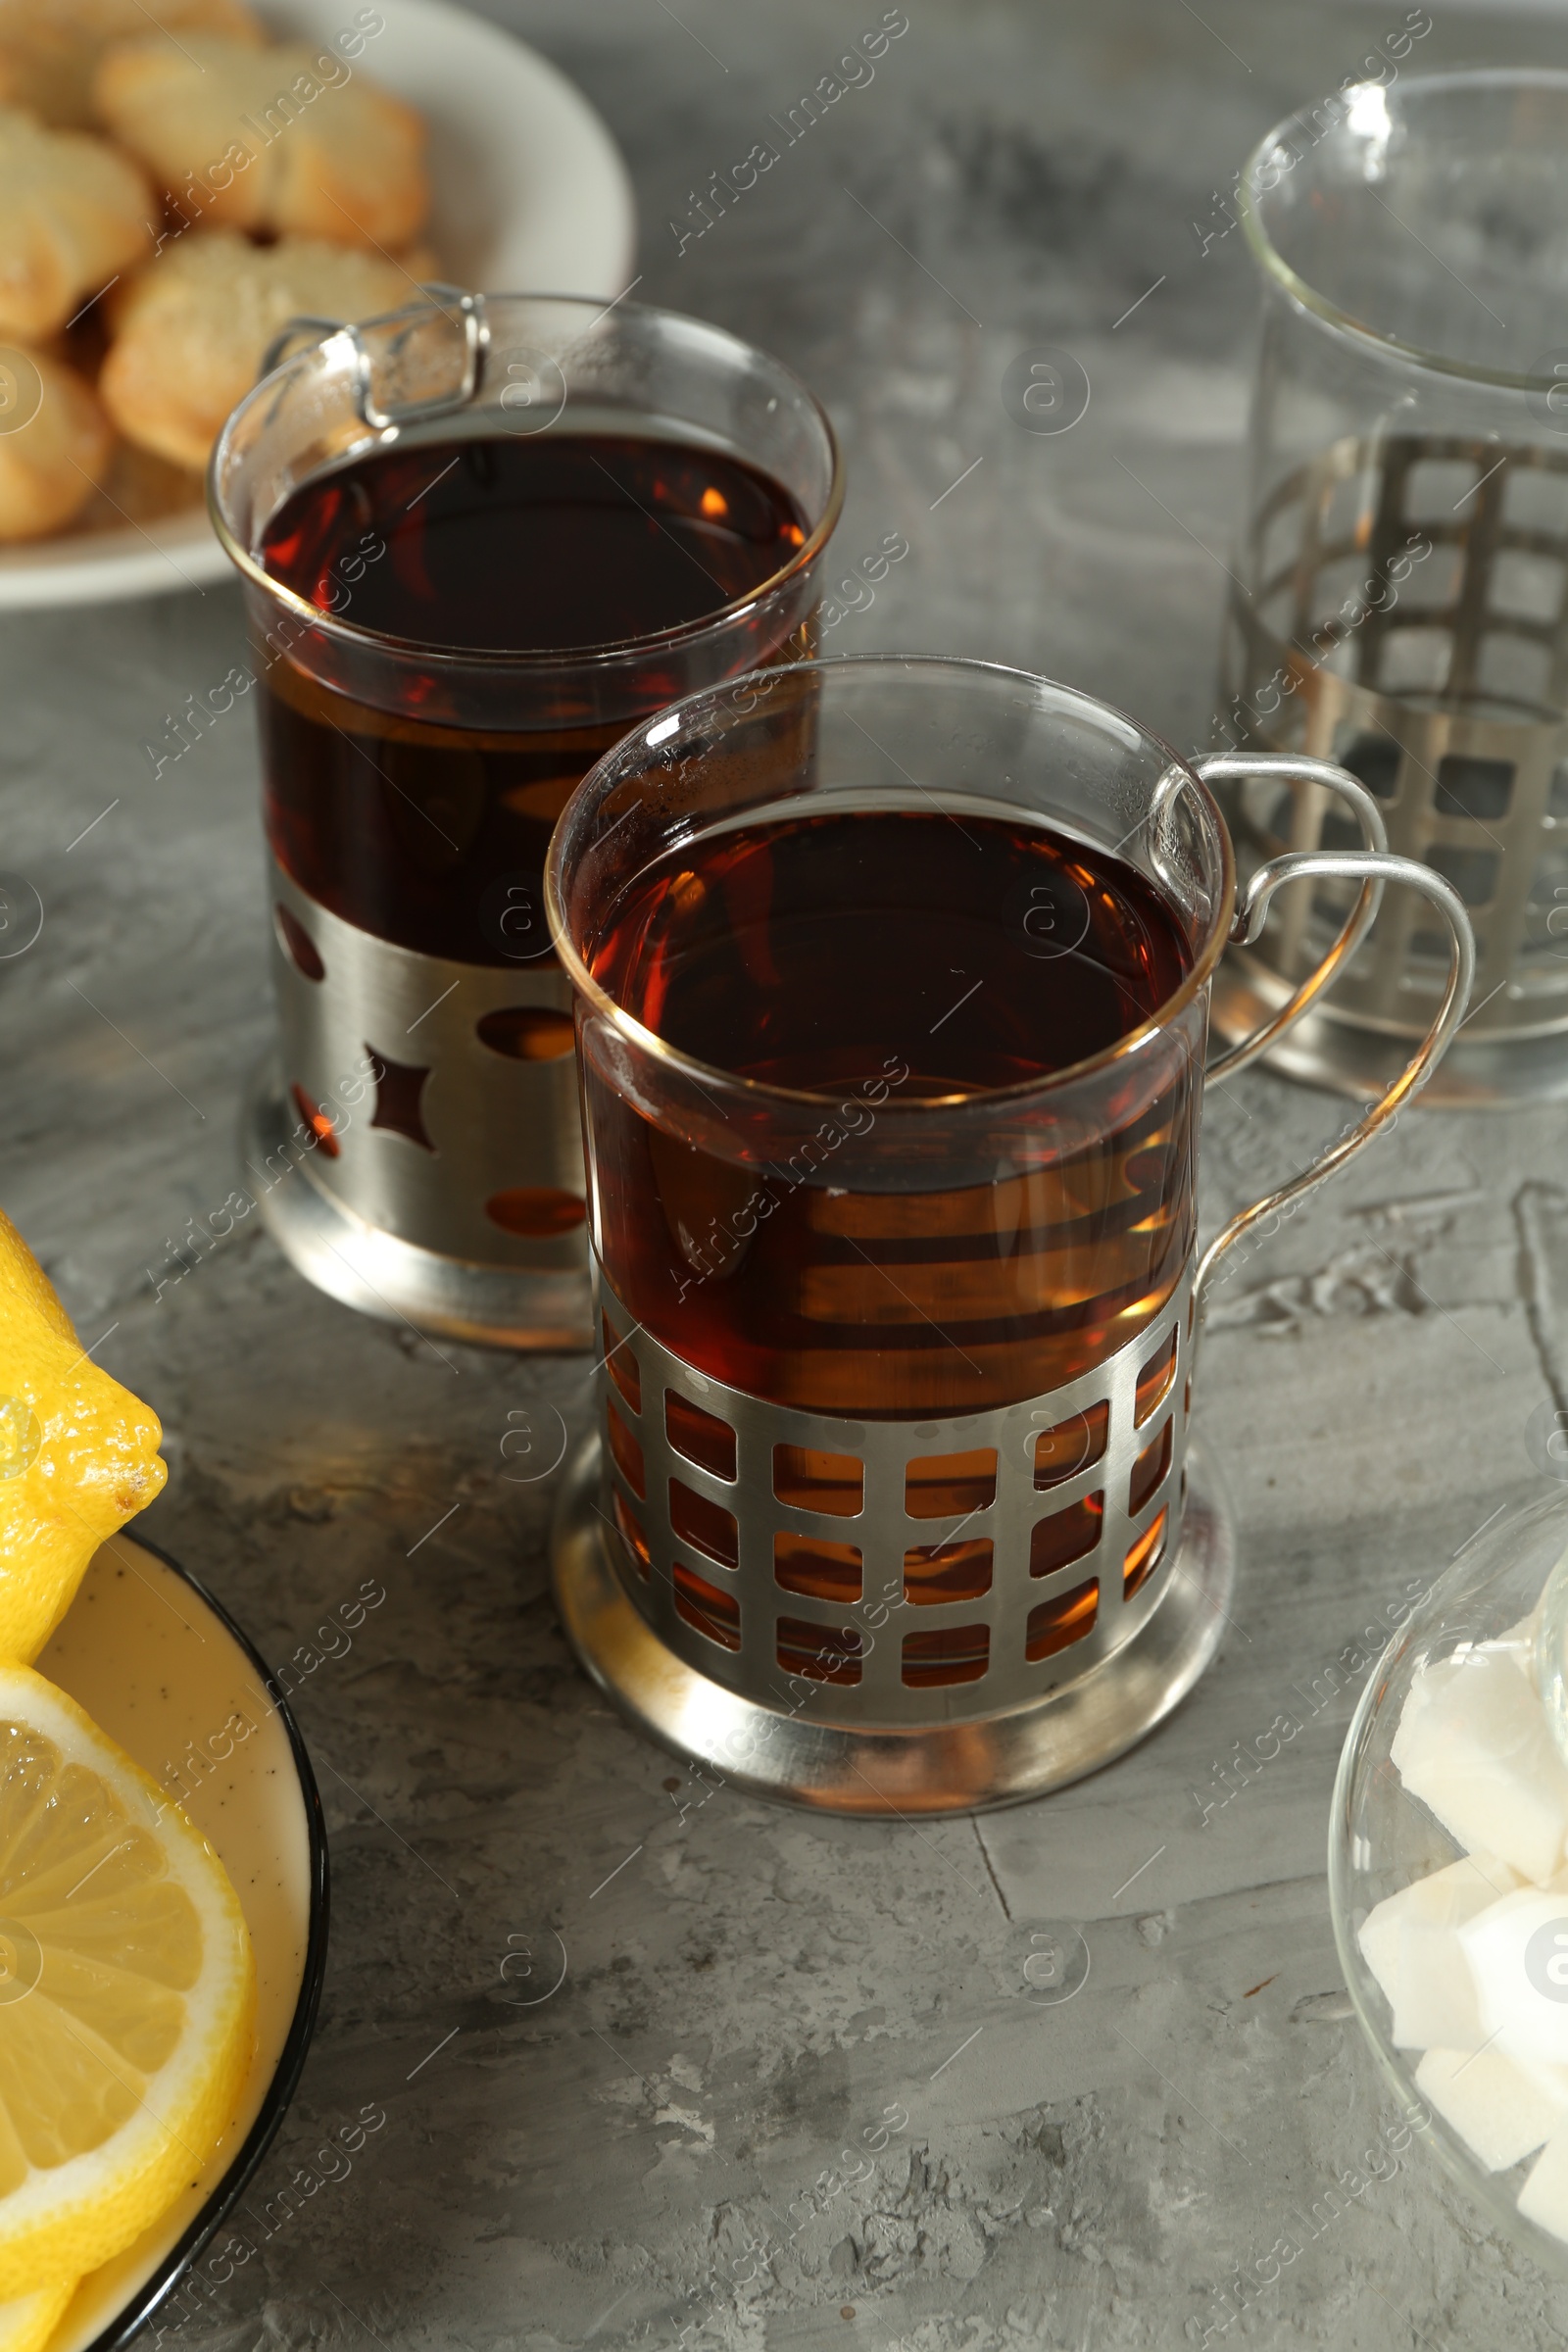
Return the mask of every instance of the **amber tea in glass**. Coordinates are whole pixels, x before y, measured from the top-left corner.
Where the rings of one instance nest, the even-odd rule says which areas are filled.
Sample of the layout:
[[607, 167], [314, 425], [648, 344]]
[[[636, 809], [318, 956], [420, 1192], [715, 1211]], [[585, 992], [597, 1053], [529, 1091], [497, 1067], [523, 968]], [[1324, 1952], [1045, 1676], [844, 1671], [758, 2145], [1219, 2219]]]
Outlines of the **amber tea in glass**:
[[740, 1161], [667, 1129], [587, 1067], [600, 1257], [628, 1313], [705, 1373], [751, 1393], [832, 1414], [954, 1414], [1058, 1388], [1135, 1335], [1165, 1302], [1190, 1250], [1198, 1088], [1190, 1059], [1173, 1054], [1155, 1087], [1138, 1089], [1106, 1130], [1054, 1155], [1020, 1152], [1010, 1170], [957, 1166], [926, 1185], [917, 1156], [904, 1159], [904, 1187], [867, 1179], [876, 1122], [1041, 1083], [1111, 1050], [1153, 1018], [1192, 970], [1191, 945], [1156, 887], [1123, 858], [1045, 825], [942, 807], [914, 793], [909, 807], [835, 808], [735, 824], [674, 848], [627, 883], [598, 927], [589, 968], [600, 987], [668, 1048], [748, 1083], [827, 1097], [814, 1136], [784, 1157]]
[[[569, 656], [611, 644], [662, 639], [750, 597], [792, 562], [808, 536], [804, 512], [784, 484], [726, 453], [623, 433], [571, 433], [564, 429], [533, 437], [439, 438], [356, 459], [296, 490], [263, 531], [258, 554], [269, 574], [325, 615], [346, 602], [356, 627], [432, 650]], [[490, 965], [552, 956], [543, 916], [542, 868], [551, 830], [576, 781], [624, 730], [620, 719], [553, 727], [550, 697], [540, 698], [530, 729], [456, 727], [425, 715], [441, 699], [439, 675], [411, 664], [399, 710], [387, 712], [322, 684], [288, 657], [265, 670], [261, 701], [267, 832], [274, 856], [297, 883], [340, 917], [418, 953]], [[682, 688], [682, 670], [651, 648], [643, 660], [640, 700], [655, 710]], [[765, 622], [750, 648], [761, 660], [773, 649]]]

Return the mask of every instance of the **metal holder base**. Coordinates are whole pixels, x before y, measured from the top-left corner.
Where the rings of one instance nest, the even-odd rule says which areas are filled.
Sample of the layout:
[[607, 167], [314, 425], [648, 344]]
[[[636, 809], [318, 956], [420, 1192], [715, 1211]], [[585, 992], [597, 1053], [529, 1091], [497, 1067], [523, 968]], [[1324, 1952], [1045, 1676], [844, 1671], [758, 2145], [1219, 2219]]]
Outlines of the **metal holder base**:
[[[1468, 1040], [1461, 1032], [1421, 1091], [1419, 1103], [1430, 1108], [1487, 1110], [1568, 1100], [1568, 1050], [1560, 1033], [1533, 1038]], [[1405, 1066], [1411, 1049], [1409, 1037], [1387, 1034], [1339, 1018], [1331, 1007], [1309, 1009], [1263, 1057], [1266, 1066], [1280, 1074], [1366, 1103], [1380, 1099]], [[1292, 987], [1246, 951], [1232, 948], [1218, 968], [1212, 982], [1210, 1023], [1214, 1036], [1228, 1046], [1241, 1043], [1288, 1000]]]
[[312, 1178], [309, 1157], [295, 1141], [299, 1124], [276, 1058], [270, 1055], [256, 1074], [242, 1118], [241, 1154], [254, 1173], [267, 1172], [258, 1198], [266, 1224], [292, 1264], [316, 1287], [359, 1311], [455, 1341], [501, 1348], [548, 1352], [585, 1349], [592, 1342], [591, 1300], [588, 1271], [518, 1272], [443, 1256], [375, 1228], [330, 1199]]
[[826, 1811], [878, 1816], [970, 1812], [1020, 1802], [1082, 1778], [1129, 1749], [1175, 1708], [1196, 1684], [1218, 1647], [1235, 1585], [1235, 1548], [1231, 1520], [1216, 1477], [1196, 1444], [1188, 1451], [1189, 1486], [1178, 1549], [1162, 1571], [1162, 1598], [1130, 1640], [1089, 1672], [1042, 1699], [987, 1719], [905, 1730], [850, 1730], [813, 1719], [809, 1703], [795, 1713], [766, 1707], [724, 1688], [681, 1660], [655, 1635], [626, 1593], [613, 1560], [620, 1539], [603, 1518], [601, 1440], [595, 1435], [576, 1455], [562, 1494], [551, 1545], [555, 1590], [567, 1639], [590, 1676], [639, 1731], [724, 1783], [751, 1793]]

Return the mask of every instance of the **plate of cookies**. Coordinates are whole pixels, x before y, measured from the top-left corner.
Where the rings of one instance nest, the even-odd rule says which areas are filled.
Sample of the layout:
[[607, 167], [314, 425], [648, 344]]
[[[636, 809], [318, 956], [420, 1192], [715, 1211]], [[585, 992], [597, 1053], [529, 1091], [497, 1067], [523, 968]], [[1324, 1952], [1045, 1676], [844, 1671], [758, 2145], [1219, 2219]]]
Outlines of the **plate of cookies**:
[[211, 444], [281, 327], [296, 316], [356, 321], [401, 308], [426, 282], [616, 297], [632, 272], [636, 222], [628, 175], [610, 132], [575, 87], [532, 49], [462, 8], [425, 0], [160, 0], [155, 14], [135, 0], [0, 0], [0, 608], [21, 609], [166, 593], [226, 577], [228, 567], [205, 514], [204, 474]]

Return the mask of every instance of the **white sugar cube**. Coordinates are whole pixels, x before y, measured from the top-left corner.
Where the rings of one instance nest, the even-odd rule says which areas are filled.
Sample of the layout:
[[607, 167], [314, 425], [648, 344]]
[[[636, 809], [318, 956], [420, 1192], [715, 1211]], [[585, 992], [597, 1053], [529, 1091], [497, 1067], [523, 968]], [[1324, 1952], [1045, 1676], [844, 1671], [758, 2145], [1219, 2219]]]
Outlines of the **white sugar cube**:
[[1568, 2239], [1568, 2128], [1559, 2128], [1548, 2139], [1518, 2197], [1518, 2211], [1559, 2238]]
[[1510, 1655], [1478, 1650], [1428, 1668], [1413, 1682], [1390, 1752], [1407, 1789], [1425, 1803], [1465, 1849], [1494, 1851], [1539, 1886], [1563, 1867], [1568, 1826], [1568, 1771], [1557, 1751], [1543, 1708]]
[[1408, 1923], [1400, 1930], [1396, 1977], [1398, 1994], [1394, 2004], [1393, 2038], [1397, 2047], [1422, 2050], [1436, 2046], [1475, 2049], [1486, 2037], [1475, 1983], [1455, 1927]]
[[1473, 2049], [1485, 2037], [1469, 1964], [1454, 1931], [1520, 1885], [1518, 1874], [1494, 1855], [1465, 1856], [1402, 1889], [1376, 1906], [1358, 1930], [1359, 1947], [1394, 2010], [1394, 2040], [1400, 2047], [1426, 2048], [1435, 2045]]
[[1527, 2064], [1538, 2062], [1568, 2066], [1568, 1896], [1559, 1891], [1526, 1886], [1515, 1890], [1460, 1926], [1456, 1932], [1476, 1984], [1483, 2037], [1494, 2036], [1496, 2049]]
[[1428, 2050], [1415, 2071], [1415, 2085], [1423, 2097], [1457, 2132], [1487, 2171], [1504, 2171], [1541, 2146], [1563, 2123], [1563, 2100], [1494, 2047], [1471, 2051], [1437, 2048]]

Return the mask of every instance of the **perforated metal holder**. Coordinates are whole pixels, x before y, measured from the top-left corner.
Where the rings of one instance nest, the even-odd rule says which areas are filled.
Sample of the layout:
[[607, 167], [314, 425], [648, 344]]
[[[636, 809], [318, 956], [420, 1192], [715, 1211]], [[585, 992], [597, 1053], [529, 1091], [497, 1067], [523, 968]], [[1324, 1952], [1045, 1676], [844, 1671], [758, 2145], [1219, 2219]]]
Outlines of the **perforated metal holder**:
[[[1232, 596], [1223, 671], [1231, 726], [1243, 745], [1333, 760], [1356, 773], [1377, 797], [1393, 851], [1428, 863], [1456, 887], [1476, 925], [1478, 965], [1472, 1011], [1426, 1099], [1457, 1107], [1568, 1097], [1568, 451], [1449, 435], [1344, 439], [1280, 482], [1253, 516], [1244, 565], [1255, 591]], [[1367, 1101], [1381, 1093], [1427, 1023], [1446, 982], [1447, 942], [1416, 901], [1399, 899], [1337, 979], [1331, 1001], [1316, 1004], [1269, 1052], [1274, 1066]], [[1287, 894], [1258, 942], [1230, 950], [1214, 983], [1213, 1026], [1227, 1040], [1250, 1035], [1314, 966], [1345, 916], [1346, 893], [1325, 885]], [[1256, 778], [1219, 789], [1244, 875], [1261, 859], [1352, 838], [1324, 796]]]
[[948, 1720], [956, 1702], [971, 1721], [1035, 1699], [1122, 1647], [1156, 1605], [1173, 1524], [1179, 1528], [1186, 1449], [1192, 1264], [1174, 1297], [1148, 1329], [1098, 1368], [1045, 1396], [953, 1419], [849, 1421], [779, 1406], [705, 1378], [636, 1325], [596, 1274], [606, 1349], [599, 1377], [607, 1447], [605, 1504], [620, 1535], [618, 1567], [629, 1598], [663, 1642], [696, 1669], [737, 1690], [770, 1690], [784, 1707], [808, 1701], [819, 1719], [842, 1726], [910, 1727]]
[[577, 1462], [557, 1521], [557, 1587], [568, 1633], [590, 1671], [654, 1738], [745, 1787], [844, 1812], [941, 1811], [1004, 1803], [1067, 1782], [1128, 1747], [1176, 1704], [1203, 1670], [1221, 1635], [1234, 1578], [1233, 1546], [1211, 1476], [1189, 1445], [1192, 1264], [1159, 1317], [1102, 1366], [1047, 1396], [979, 1414], [937, 1420], [844, 1420], [782, 1407], [704, 1378], [634, 1323], [595, 1270], [604, 1348], [596, 1374], [599, 1431]]
[[[1185, 763], [1154, 738], [1138, 737], [1138, 780], [1093, 768], [1089, 747], [1127, 749], [1135, 723], [1054, 683], [978, 664], [891, 656], [774, 671], [767, 696], [700, 693], [599, 762], [559, 820], [546, 880], [552, 931], [578, 997], [596, 1250], [597, 1429], [566, 1480], [553, 1537], [556, 1593], [566, 1632], [587, 1669], [629, 1719], [702, 1771], [777, 1797], [846, 1813], [968, 1811], [1037, 1795], [1103, 1765], [1145, 1736], [1193, 1687], [1219, 1642], [1235, 1572], [1228, 1522], [1213, 1480], [1190, 1439], [1194, 1351], [1206, 1285], [1227, 1250], [1363, 1149], [1424, 1083], [1461, 1020], [1474, 966], [1469, 925], [1451, 887], [1429, 867], [1386, 853], [1376, 800], [1342, 769], [1295, 756], [1262, 760], [1272, 779], [1326, 789], [1357, 818], [1366, 847], [1283, 857], [1257, 868], [1237, 902], [1228, 840], [1206, 783], [1253, 770], [1257, 757]], [[883, 1409], [858, 1418], [843, 1387], [823, 1413], [792, 1346], [760, 1349], [738, 1292], [683, 1322], [626, 1230], [623, 1194], [649, 1178], [621, 1137], [623, 1114], [775, 1174], [829, 1098], [766, 1087], [687, 1055], [627, 1012], [585, 957], [625, 872], [642, 874], [666, 831], [683, 849], [710, 804], [732, 819], [736, 777], [762, 778], [769, 808], [867, 788], [834, 729], [858, 711], [853, 739], [940, 784], [945, 763], [985, 759], [1002, 729], [1019, 807], [1049, 816], [1055, 780], [1076, 759], [1091, 824], [1127, 832], [1128, 801], [1143, 805], [1141, 854], [1178, 906], [1180, 842], [1217, 888], [1195, 939], [1194, 977], [1149, 1031], [1165, 1059], [1132, 1074], [1118, 1052], [1014, 1096], [961, 1098], [987, 1106], [984, 1134], [954, 1136], [955, 1100], [921, 1097], [862, 1138], [864, 1169], [835, 1162], [831, 1190], [878, 1175], [918, 1196], [954, 1179], [973, 1188], [1123, 1134], [1133, 1104], [1202, 1055], [1209, 980], [1225, 940], [1255, 937], [1276, 892], [1306, 877], [1348, 885], [1354, 902], [1322, 961], [1276, 1018], [1209, 1068], [1218, 1075], [1257, 1055], [1352, 954], [1389, 886], [1417, 892], [1449, 930], [1448, 977], [1431, 1024], [1385, 1098], [1283, 1187], [1238, 1211], [1177, 1274], [1162, 1259], [1078, 1329], [1073, 1378], [974, 1413], [895, 1411], [901, 1391], [875, 1362], [885, 1323], [856, 1314], [854, 1347]], [[1032, 1321], [1044, 1369], [1094, 1288], [1057, 1229], [1079, 1215], [1077, 1193], [1004, 1313]], [[799, 1309], [788, 1256], [754, 1270], [758, 1303], [777, 1280], [786, 1320]], [[799, 697], [808, 695], [818, 723], [805, 752], [789, 731]], [[762, 1396], [714, 1376], [729, 1361], [755, 1365]], [[663, 1193], [665, 1227], [694, 1263]], [[1017, 712], [1036, 722], [1020, 747]]]

